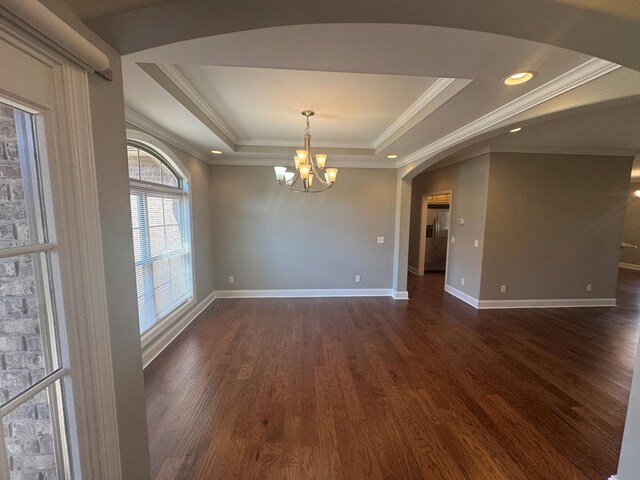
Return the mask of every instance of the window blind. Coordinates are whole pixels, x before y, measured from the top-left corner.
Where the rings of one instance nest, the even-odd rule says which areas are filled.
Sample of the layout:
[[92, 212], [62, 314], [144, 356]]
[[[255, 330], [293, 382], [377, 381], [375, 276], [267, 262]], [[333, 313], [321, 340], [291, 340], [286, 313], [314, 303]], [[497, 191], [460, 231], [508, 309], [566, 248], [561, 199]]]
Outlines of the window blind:
[[141, 333], [148, 331], [155, 324], [193, 296], [190, 247], [187, 236], [187, 216], [186, 193], [178, 188], [172, 189], [165, 187], [160, 191], [156, 191], [153, 186], [132, 186], [130, 194], [134, 251], [140, 329]]

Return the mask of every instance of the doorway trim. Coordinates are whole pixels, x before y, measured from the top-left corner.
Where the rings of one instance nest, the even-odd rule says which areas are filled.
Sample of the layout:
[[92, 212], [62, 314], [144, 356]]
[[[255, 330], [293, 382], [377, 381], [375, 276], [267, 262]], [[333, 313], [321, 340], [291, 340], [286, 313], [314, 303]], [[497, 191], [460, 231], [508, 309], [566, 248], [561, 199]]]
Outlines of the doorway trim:
[[[426, 253], [426, 238], [425, 233], [427, 225], [427, 209], [428, 211], [427, 197], [431, 196], [447, 194], [449, 195], [449, 202], [450, 210], [452, 210], [453, 198], [453, 190], [451, 189], [425, 193], [421, 197], [421, 215], [419, 235], [419, 246], [417, 272], [418, 276], [424, 276], [424, 268]], [[447, 251], [445, 265], [445, 286], [447, 283], [448, 270], [449, 262], [449, 254], [451, 238], [451, 225], [449, 226], [447, 240]]]

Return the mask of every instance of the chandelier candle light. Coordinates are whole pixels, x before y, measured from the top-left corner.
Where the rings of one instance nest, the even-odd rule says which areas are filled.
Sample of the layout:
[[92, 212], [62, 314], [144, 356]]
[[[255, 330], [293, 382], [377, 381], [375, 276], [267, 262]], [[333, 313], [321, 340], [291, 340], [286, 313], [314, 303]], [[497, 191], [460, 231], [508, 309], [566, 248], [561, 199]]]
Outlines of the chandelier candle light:
[[305, 110], [301, 112], [306, 118], [306, 125], [304, 139], [304, 148], [296, 151], [294, 158], [294, 163], [295, 171], [289, 171], [287, 167], [279, 166], [274, 167], [276, 178], [279, 184], [286, 188], [299, 193], [316, 193], [324, 191], [332, 187], [336, 180], [338, 168], [326, 168], [327, 155], [323, 153], [315, 154], [315, 162], [312, 157], [311, 150], [311, 138], [309, 117], [313, 116], [314, 112], [310, 110]]

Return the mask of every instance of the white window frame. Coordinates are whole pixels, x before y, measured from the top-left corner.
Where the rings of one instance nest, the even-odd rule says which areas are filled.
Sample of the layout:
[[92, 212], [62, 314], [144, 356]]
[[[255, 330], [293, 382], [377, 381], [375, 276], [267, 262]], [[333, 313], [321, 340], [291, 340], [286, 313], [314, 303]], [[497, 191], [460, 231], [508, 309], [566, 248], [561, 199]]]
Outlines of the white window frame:
[[[70, 403], [71, 412], [66, 421], [75, 434], [78, 443], [73, 445], [74, 478], [90, 478], [94, 480], [122, 480], [115, 394], [107, 306], [94, 151], [87, 70], [23, 26], [0, 15], [0, 40], [33, 57], [52, 78], [53, 102], [41, 103], [28, 92], [30, 84], [16, 91], [0, 93], [4, 101], [39, 112], [36, 127], [41, 142], [38, 146], [41, 166], [46, 172], [42, 179], [47, 207], [54, 211], [55, 233], [49, 240], [59, 285], [53, 285], [64, 293], [64, 298], [56, 298], [64, 315], [62, 357], [66, 362], [59, 378], [71, 394]], [[8, 77], [22, 75], [20, 71], [7, 73]], [[58, 378], [48, 379], [52, 384]]]
[[[191, 176], [189, 171], [168, 145], [149, 134], [139, 130], [127, 128], [127, 144], [138, 145], [150, 151], [162, 159], [171, 166], [173, 171], [189, 184], [189, 189], [186, 193], [185, 200], [186, 213], [185, 217], [187, 224], [184, 229], [189, 250], [191, 267], [192, 297], [174, 310], [162, 318], [148, 330], [141, 335], [141, 346], [143, 351], [147, 348], [160, 336], [169, 329], [197, 304], [197, 294], [195, 270], [195, 258], [193, 246], [193, 211], [191, 197]], [[142, 181], [129, 180], [132, 187], [146, 184]], [[151, 184], [159, 189], [163, 189], [160, 184]]]

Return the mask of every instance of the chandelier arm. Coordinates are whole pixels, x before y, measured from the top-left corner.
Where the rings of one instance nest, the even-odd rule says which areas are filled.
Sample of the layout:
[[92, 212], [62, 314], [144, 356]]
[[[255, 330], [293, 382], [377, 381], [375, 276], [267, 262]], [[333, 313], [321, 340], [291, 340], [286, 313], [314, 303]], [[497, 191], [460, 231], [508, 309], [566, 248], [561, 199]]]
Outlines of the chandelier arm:
[[330, 185], [316, 190], [301, 190], [290, 187], [281, 183], [282, 186], [296, 193], [318, 193], [323, 192], [331, 188], [334, 185]]
[[313, 160], [310, 159], [311, 167], [312, 171], [314, 174], [314, 175], [319, 182], [326, 187], [330, 187], [328, 186], [332, 185], [324, 181], [318, 172], [317, 172], [315, 164], [314, 165]]
[[286, 188], [287, 188], [294, 190], [289, 186], [287, 184], [288, 182], [292, 186], [296, 183], [299, 177], [299, 171], [296, 171], [295, 175], [294, 176], [289, 182], [283, 181], [278, 180], [278, 183]]

